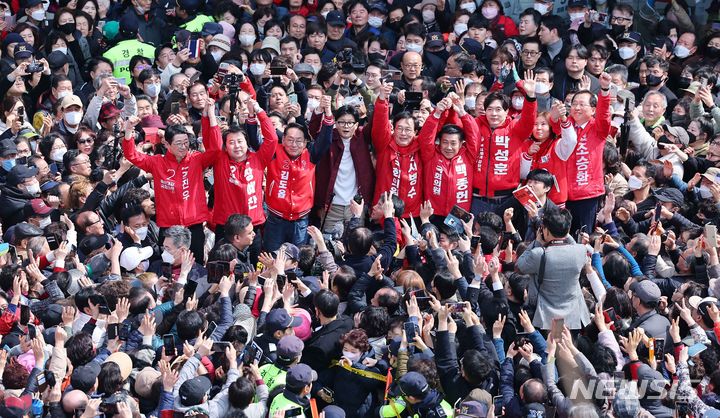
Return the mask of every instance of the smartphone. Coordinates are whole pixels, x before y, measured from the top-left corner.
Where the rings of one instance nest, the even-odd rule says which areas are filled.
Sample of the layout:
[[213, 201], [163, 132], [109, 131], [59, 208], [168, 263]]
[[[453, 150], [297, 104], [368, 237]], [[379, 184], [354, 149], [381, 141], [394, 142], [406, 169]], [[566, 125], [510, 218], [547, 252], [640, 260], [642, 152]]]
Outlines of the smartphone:
[[127, 324], [123, 324], [119, 329], [119, 334], [118, 336], [121, 341], [127, 341], [130, 335], [132, 329], [132, 325], [128, 323]]
[[178, 102], [172, 102], [171, 105], [171, 114], [179, 114], [180, 110], [180, 103]]
[[200, 53], [200, 46], [198, 40], [199, 39], [190, 39], [188, 42], [188, 48], [190, 52], [190, 54], [189, 58], [195, 58], [199, 57]]
[[211, 351], [213, 352], [220, 353], [225, 353], [225, 350], [229, 347], [231, 343], [226, 341], [217, 341], [219, 342], [214, 342], [212, 345]]
[[303, 414], [303, 411], [301, 407], [294, 407], [296, 408], [287, 409], [284, 414], [284, 417], [286, 418], [298, 416]]
[[381, 70], [381, 76], [385, 81], [385, 82], [402, 80], [401, 79], [401, 71], [397, 70]]
[[649, 338], [648, 341], [648, 359], [652, 359], [655, 358], [655, 339], [653, 338]]
[[410, 345], [414, 340], [416, 336], [420, 334], [419, 326], [416, 323], [412, 322], [405, 322], [404, 324], [404, 328], [406, 335], [407, 340]]
[[519, 332], [521, 333], [516, 333], [515, 340], [515, 344], [516, 348], [530, 342], [529, 335], [529, 333], [525, 332]]
[[207, 329], [204, 334], [205, 338], [209, 338], [213, 333], [217, 327], [217, 324], [213, 321], [212, 320], [209, 324]]
[[475, 249], [479, 245], [481, 237], [473, 235], [471, 238], [471, 249]]
[[222, 79], [228, 72], [230, 64], [228, 62], [224, 62], [219, 65], [217, 72], [218, 78]]
[[655, 338], [654, 341], [654, 349], [655, 359], [658, 361], [664, 361], [664, 353], [665, 339], [663, 338]]
[[36, 338], [37, 334], [37, 331], [35, 326], [31, 324], [29, 324], [27, 325], [28, 331], [28, 336], [31, 340]]
[[282, 66], [271, 66], [270, 68], [271, 76], [275, 77], [279, 76], [283, 76], [287, 74], [287, 68]]
[[598, 13], [596, 22], [604, 25], [607, 23], [608, 19], [608, 14], [606, 13]]
[[583, 233], [587, 232], [586, 231], [587, 226], [585, 225], [583, 225], [578, 229], [576, 239], [576, 243], [580, 243], [582, 238]]
[[162, 276], [166, 278], [171, 280], [173, 278], [172, 271], [172, 264], [163, 262], [161, 265], [161, 272]]
[[289, 102], [292, 104], [296, 104], [298, 103], [298, 99], [297, 94], [293, 93], [292, 93], [288, 95]]
[[19, 322], [21, 326], [26, 326], [29, 324], [30, 320], [30, 310], [29, 306], [25, 305], [21, 305], [20, 308], [20, 318]]
[[327, 387], [324, 387], [319, 390], [323, 392], [329, 397], [329, 398], [334, 399], [334, 391], [331, 389]]
[[38, 386], [38, 390], [40, 393], [44, 392], [47, 388], [48, 386], [45, 375], [44, 373], [41, 373], [36, 376]]
[[208, 273], [207, 278], [208, 283], [219, 283], [222, 277], [230, 275], [230, 271], [229, 262], [225, 261], [213, 261], [207, 263], [207, 269]]
[[706, 242], [714, 247], [717, 246], [717, 226], [712, 224], [706, 224], [705, 227], [705, 236]]
[[243, 355], [243, 363], [247, 365], [251, 364], [251, 363], [255, 362], [259, 364], [262, 360], [264, 352], [260, 346], [254, 341], [248, 346], [246, 346]]
[[166, 357], [167, 356], [174, 356], [176, 353], [176, 348], [175, 339], [173, 334], [165, 334], [163, 337], [163, 343]]
[[192, 280], [188, 280], [185, 284], [183, 290], [184, 288], [184, 303], [193, 296], [195, 295], [195, 292], [197, 288], [198, 284], [196, 281]]
[[688, 348], [688, 356], [690, 357], [694, 357], [701, 353], [707, 349], [706, 345], [702, 343], [696, 343]]
[[554, 318], [552, 321], [552, 330], [551, 330], [553, 338], [556, 341], [560, 341], [562, 338], [564, 327], [564, 318]]
[[353, 198], [354, 202], [358, 204], [361, 204], [363, 202], [363, 198], [361, 194], [357, 193]]
[[405, 94], [405, 98], [406, 102], [418, 103], [422, 101], [422, 92], [406, 92]]
[[52, 388], [57, 384], [56, 379], [54, 373], [48, 370], [44, 370], [44, 376], [48, 387]]
[[617, 319], [614, 309], [614, 308], [611, 307], [603, 311], [604, 318], [606, 323], [614, 323]]
[[102, 402], [100, 406], [99, 411], [104, 413], [106, 417], [107, 416], [113, 416], [119, 413], [118, 410], [117, 403]]
[[454, 303], [448, 304], [448, 307], [451, 312], [458, 313], [462, 313], [465, 307], [465, 303], [461, 302], [456, 302], [458, 303]]
[[503, 395], [493, 396], [494, 415], [495, 417], [499, 417], [503, 415], [504, 396]]
[[296, 279], [297, 281], [297, 274], [293, 271], [287, 271], [285, 274], [288, 282], [292, 284], [293, 286], [297, 287], [294, 282]]
[[471, 221], [470, 220], [472, 219], [472, 215], [468, 212], [457, 205], [456, 205], [451, 209], [450, 213], [461, 220], [466, 223]]
[[655, 208], [654, 218], [654, 222], [657, 224], [660, 220], [662, 209], [662, 203], [658, 202]]
[[114, 323], [112, 324], [108, 324], [107, 331], [107, 336], [108, 340], [113, 340], [119, 337], [120, 329], [120, 324], [118, 323]]

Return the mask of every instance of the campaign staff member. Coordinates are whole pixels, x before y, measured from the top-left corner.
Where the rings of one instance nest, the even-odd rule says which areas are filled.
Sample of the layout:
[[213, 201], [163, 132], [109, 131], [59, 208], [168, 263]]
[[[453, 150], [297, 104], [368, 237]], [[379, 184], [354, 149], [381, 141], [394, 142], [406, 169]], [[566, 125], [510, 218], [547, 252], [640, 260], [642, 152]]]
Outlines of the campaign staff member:
[[335, 123], [331, 108], [331, 98], [323, 95], [319, 109], [325, 112], [319, 135], [311, 145], [307, 148], [308, 136], [305, 126], [295, 123], [289, 123], [284, 130], [282, 145], [276, 149], [275, 157], [268, 166], [265, 198], [268, 208], [268, 216], [265, 226], [263, 247], [268, 251], [276, 251], [285, 241], [299, 246], [305, 242], [308, 223], [308, 215], [313, 205], [315, 186], [315, 166], [329, 149], [332, 138], [332, 131]]
[[187, 226], [191, 233], [191, 241], [190, 248], [197, 262], [202, 264], [204, 260], [204, 245], [205, 239], [203, 223], [207, 221], [209, 216], [203, 181], [203, 171], [213, 164], [214, 155], [190, 150], [189, 135], [182, 125], [170, 125], [165, 131], [163, 143], [167, 150], [165, 154], [150, 156], [137, 151], [134, 139], [134, 128], [140, 119], [134, 116], [128, 119], [125, 124], [125, 138], [122, 145], [125, 157], [136, 166], [153, 175], [157, 214], [157, 224], [161, 229], [161, 243], [166, 229], [175, 225]]

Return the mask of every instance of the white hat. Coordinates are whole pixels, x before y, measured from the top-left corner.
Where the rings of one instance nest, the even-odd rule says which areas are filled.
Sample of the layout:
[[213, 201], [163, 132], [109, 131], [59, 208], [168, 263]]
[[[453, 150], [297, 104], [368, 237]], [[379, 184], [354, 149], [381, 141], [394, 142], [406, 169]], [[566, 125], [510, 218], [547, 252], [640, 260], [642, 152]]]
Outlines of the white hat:
[[229, 52], [231, 48], [231, 41], [226, 35], [222, 34], [216, 34], [209, 43], [208, 46], [214, 46], [224, 50], [224, 51]]
[[129, 247], [123, 250], [120, 257], [120, 266], [129, 271], [135, 269], [141, 262], [150, 258], [153, 253], [153, 249], [150, 247], [141, 247]]

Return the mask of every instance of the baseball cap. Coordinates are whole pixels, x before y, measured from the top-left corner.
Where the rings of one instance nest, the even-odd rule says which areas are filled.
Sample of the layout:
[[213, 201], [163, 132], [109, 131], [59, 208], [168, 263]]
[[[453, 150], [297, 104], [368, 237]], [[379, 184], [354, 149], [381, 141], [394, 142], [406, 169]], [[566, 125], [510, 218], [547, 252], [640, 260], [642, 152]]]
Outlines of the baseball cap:
[[79, 106], [79, 107], [83, 108], [83, 105], [81, 100], [78, 96], [73, 94], [74, 95], [69, 95], [64, 97], [61, 104], [61, 109], [65, 109], [70, 106], [75, 105]]
[[699, 308], [701, 304], [708, 303], [718, 304], [718, 299], [714, 297], [707, 297], [703, 298], [699, 296], [691, 296], [688, 300], [689, 305], [695, 309]]
[[159, 371], [153, 368], [148, 366], [143, 369], [136, 375], [134, 388], [136, 393], [143, 398], [147, 398], [151, 396], [152, 392], [152, 387], [153, 385], [161, 375]]
[[720, 168], [714, 167], [709, 167], [702, 175], [703, 177], [712, 182], [717, 184], [720, 183]]
[[682, 192], [680, 190], [673, 188], [659, 188], [655, 193], [655, 197], [661, 202], [667, 202], [672, 203], [677, 206], [682, 206], [684, 199]]
[[469, 38], [465, 38], [459, 45], [455, 45], [450, 49], [453, 54], [461, 52], [465, 52], [473, 56], [478, 57], [482, 54], [483, 50], [483, 46], [477, 41], [473, 39]]
[[305, 63], [297, 63], [293, 68], [294, 72], [299, 75], [304, 74], [315, 74], [315, 70], [312, 66], [312, 65]]
[[107, 102], [102, 104], [98, 117], [98, 121], [105, 121], [113, 118], [119, 116], [121, 112], [113, 102]]
[[52, 51], [47, 58], [48, 63], [51, 70], [56, 70], [62, 67], [69, 62], [66, 54], [60, 51]]
[[18, 42], [14, 48], [14, 60], [22, 59], [26, 59], [31, 57], [34, 52], [33, 47], [29, 44], [25, 42]]
[[17, 150], [15, 142], [11, 139], [7, 138], [0, 141], [0, 156], [2, 157], [6, 157], [13, 154], [17, 154]]
[[300, 363], [293, 366], [288, 369], [286, 377], [286, 386], [291, 388], [298, 389], [306, 386], [317, 380], [318, 377], [316, 372], [311, 368], [308, 365]]
[[263, 41], [262, 44], [261, 49], [271, 49], [277, 53], [278, 54], [282, 53], [281, 52], [279, 39], [276, 38], [271, 36], [267, 36]]
[[325, 20], [327, 25], [334, 26], [346, 26], [346, 19], [344, 15], [341, 11], [333, 10], [328, 13]]
[[288, 335], [283, 337], [278, 341], [277, 346], [277, 355], [279, 359], [289, 361], [293, 360], [301, 354], [304, 348], [304, 344], [302, 340], [294, 335]]
[[618, 43], [623, 42], [629, 42], [638, 43], [638, 45], [641, 41], [641, 36], [639, 32], [625, 32], [618, 41]]
[[229, 52], [231, 48], [231, 42], [229, 38], [221, 33], [215, 35], [209, 43], [208, 46], [215, 46], [227, 52]]
[[325, 417], [326, 418], [345, 418], [346, 414], [344, 410], [336, 405], [330, 405], [325, 407], [322, 411]]
[[699, 81], [692, 81], [688, 87], [684, 89], [679, 89], [682, 91], [690, 93], [694, 95], [695, 95], [701, 86], [701, 82]]
[[644, 280], [642, 281], [633, 283], [630, 287], [630, 290], [632, 290], [634, 296], [637, 296], [643, 303], [647, 303], [658, 302], [661, 296], [661, 292], [658, 286], [653, 282], [649, 280]]
[[589, 7], [589, 3], [588, 0], [570, 0], [568, 3], [567, 7]]
[[177, 3], [179, 7], [183, 9], [189, 11], [193, 11], [197, 10], [200, 6], [200, 4], [201, 4], [199, 0], [177, 0]]
[[223, 32], [223, 28], [222, 27], [219, 23], [213, 22], [207, 22], [203, 24], [202, 29], [200, 33], [202, 37], [209, 36], [214, 36]]
[[387, 14], [388, 10], [387, 5], [383, 2], [376, 2], [371, 4], [369, 10], [370, 12], [375, 11], [377, 11], [383, 14]]
[[284, 243], [282, 247], [284, 250], [286, 256], [290, 259], [294, 260], [298, 260], [299, 258], [299, 248], [295, 245], [291, 243], [287, 242], [285, 243]]
[[426, 42], [426, 47], [431, 48], [440, 48], [444, 46], [444, 42], [443, 35], [440, 33], [436, 32], [432, 32], [427, 35]]
[[5, 49], [11, 44], [16, 43], [24, 42], [24, 40], [19, 34], [12, 32], [8, 34], [2, 42], [2, 48]]
[[678, 139], [678, 140], [683, 146], [687, 146], [689, 143], [689, 136], [687, 132], [684, 128], [677, 126], [671, 126], [663, 125], [663, 129]]
[[70, 382], [73, 388], [87, 393], [95, 384], [97, 378], [101, 370], [100, 364], [96, 362], [91, 362], [73, 369]]
[[399, 391], [398, 395], [411, 396], [418, 398], [422, 398], [429, 392], [430, 388], [425, 377], [421, 374], [417, 372], [407, 372], [398, 382], [397, 388]]
[[132, 371], [132, 361], [128, 354], [121, 352], [114, 352], [105, 360], [105, 364], [111, 362], [115, 363], [120, 367], [121, 375], [124, 380], [128, 378]]
[[79, 243], [78, 247], [83, 254], [89, 254], [96, 250], [107, 246], [111, 242], [108, 234], [103, 234], [101, 235], [88, 235], [83, 238]]
[[133, 270], [139, 266], [143, 261], [149, 259], [153, 255], [153, 251], [152, 247], [139, 247], [131, 246], [123, 250], [120, 257], [120, 266], [126, 270]]
[[474, 400], [468, 400], [463, 402], [456, 408], [456, 412], [454, 416], [457, 418], [485, 418], [488, 413], [488, 406], [484, 403]]
[[546, 411], [544, 405], [540, 403], [531, 403], [526, 406], [526, 412], [524, 416], [527, 418], [542, 418], [546, 416]]
[[266, 317], [265, 328], [265, 332], [272, 334], [276, 331], [285, 329], [291, 327], [299, 327], [302, 323], [301, 318], [291, 316], [285, 309], [280, 308], [278, 309], [274, 309], [269, 312]]
[[166, 129], [166, 125], [163, 123], [162, 118], [158, 115], [152, 114], [154, 115], [148, 115], [142, 118], [140, 123], [141, 127], [149, 128], [153, 128]]
[[179, 388], [180, 403], [184, 406], [194, 406], [202, 403], [203, 399], [211, 389], [212, 385], [211, 381], [206, 376], [199, 376], [185, 381]]
[[138, 31], [139, 27], [138, 21], [134, 14], [126, 13], [120, 18], [119, 23], [119, 32], [125, 36], [132, 37], [136, 35]]
[[36, 226], [27, 222], [23, 222], [15, 225], [13, 229], [13, 234], [15, 242], [19, 242], [21, 239], [26, 238], [35, 237], [43, 235], [43, 230]]
[[44, 217], [50, 214], [54, 210], [46, 204], [42, 199], [36, 198], [38, 199], [33, 199], [26, 203], [24, 210], [24, 215], [27, 217]]

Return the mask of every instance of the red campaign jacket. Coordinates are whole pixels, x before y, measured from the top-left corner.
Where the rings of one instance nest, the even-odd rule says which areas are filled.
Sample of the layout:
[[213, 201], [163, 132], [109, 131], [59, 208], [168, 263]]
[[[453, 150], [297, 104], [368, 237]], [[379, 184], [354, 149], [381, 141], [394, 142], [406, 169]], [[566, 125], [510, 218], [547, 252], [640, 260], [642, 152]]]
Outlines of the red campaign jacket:
[[473, 192], [477, 193], [482, 197], [495, 197], [495, 192], [514, 189], [520, 184], [520, 162], [523, 142], [530, 137], [535, 122], [537, 106], [536, 100], [530, 100], [526, 99], [519, 119], [514, 119], [508, 116], [502, 125], [494, 129], [490, 128], [487, 118], [483, 114], [475, 119], [479, 128], [481, 137], [474, 175]]
[[456, 156], [449, 160], [443, 156], [435, 142], [439, 120], [433, 112], [427, 119], [418, 136], [422, 160], [426, 162], [423, 167], [424, 197], [431, 202], [435, 215], [447, 216], [452, 208], [456, 204], [469, 212], [471, 206], [473, 165], [478, 148], [479, 134], [477, 126], [472, 116], [466, 114], [461, 118], [462, 126], [465, 136], [465, 142]]
[[[252, 220], [253, 225], [257, 226], [264, 223], [266, 219], [263, 208], [263, 182], [265, 169], [275, 154], [278, 138], [272, 122], [265, 112], [261, 111], [257, 116], [259, 120], [264, 140], [257, 152], [248, 151], [246, 159], [240, 162], [231, 160], [228, 154], [223, 149], [222, 136], [219, 126], [211, 127], [207, 117], [202, 117], [202, 130], [203, 142], [207, 153], [214, 155], [213, 163], [215, 202], [212, 217], [215, 224], [224, 225], [231, 214], [247, 214]], [[254, 123], [254, 119], [248, 119], [249, 123]]]
[[174, 156], [168, 152], [164, 155], [156, 155], [150, 156], [136, 151], [134, 140], [124, 139], [122, 143], [124, 155], [128, 160], [141, 169], [152, 174], [155, 194], [157, 213], [157, 223], [159, 227], [165, 228], [175, 225], [189, 226], [205, 222], [209, 219], [209, 211], [207, 205], [203, 179], [204, 170], [213, 164], [215, 155], [190, 150], [182, 161], [178, 162]]
[[334, 125], [334, 117], [324, 117], [319, 135], [314, 142], [298, 157], [294, 159], [287, 155], [284, 146], [277, 147], [275, 157], [268, 166], [265, 199], [269, 211], [285, 220], [292, 221], [298, 220], [308, 214], [313, 205], [315, 189], [315, 166], [329, 149]]
[[375, 103], [372, 130], [372, 140], [377, 155], [376, 170], [376, 183], [373, 204], [377, 203], [382, 193], [389, 192], [401, 198], [405, 204], [404, 216], [418, 216], [423, 199], [422, 162], [419, 151], [420, 147], [419, 139], [415, 138], [408, 146], [402, 147], [397, 144], [392, 136], [389, 115], [388, 101], [378, 99]]
[[[596, 112], [595, 116], [582, 128], [576, 126], [578, 141], [575, 150], [566, 163], [566, 170], [568, 186], [568, 201], [575, 201], [597, 197], [604, 194], [603, 156], [605, 143], [610, 130], [611, 115], [610, 108], [610, 95], [604, 96], [601, 92], [598, 96]], [[551, 123], [554, 132], [560, 132], [559, 123]], [[574, 120], [570, 117], [570, 123], [575, 124]]]
[[[567, 162], [560, 159], [556, 153], [556, 147], [560, 138], [549, 139], [542, 143], [537, 153], [532, 156], [527, 155], [528, 147], [534, 142], [530, 139], [523, 144], [523, 157], [531, 161], [531, 170], [538, 169], [545, 169], [554, 175], [556, 182], [551, 188], [548, 194], [548, 198], [554, 203], [559, 206], [563, 206], [568, 199], [567, 171], [566, 168]], [[569, 122], [564, 126], [569, 127]]]

